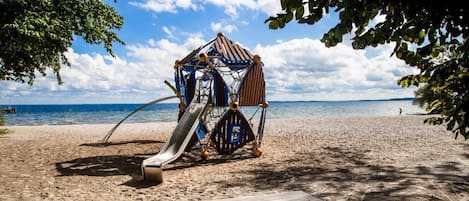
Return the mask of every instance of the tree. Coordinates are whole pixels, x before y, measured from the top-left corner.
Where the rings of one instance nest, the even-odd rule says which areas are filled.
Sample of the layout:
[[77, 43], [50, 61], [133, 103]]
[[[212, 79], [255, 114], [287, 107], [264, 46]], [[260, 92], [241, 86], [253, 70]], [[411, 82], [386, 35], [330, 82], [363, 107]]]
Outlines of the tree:
[[0, 111], [0, 126], [3, 126], [4, 124], [4, 122], [3, 111]]
[[61, 84], [60, 70], [62, 65], [71, 66], [64, 54], [71, 45], [74, 36], [81, 36], [88, 44], [102, 44], [108, 53], [114, 56], [112, 46], [114, 42], [125, 44], [117, 35], [115, 31], [123, 26], [123, 17], [118, 14], [112, 7], [104, 3], [100, 0], [0, 0], [0, 80], [11, 80], [21, 82], [27, 81], [29, 85], [32, 85], [38, 72], [45, 77], [47, 69], [51, 69], [56, 76], [59, 84]]
[[[282, 12], [266, 20], [270, 29], [284, 28], [286, 24], [295, 19], [298, 23], [312, 25], [319, 21], [323, 16], [331, 11], [338, 13], [340, 21], [326, 33], [322, 37], [321, 41], [328, 47], [334, 46], [341, 42], [344, 35], [349, 33], [353, 36], [352, 43], [353, 49], [363, 49], [367, 47], [375, 47], [382, 44], [392, 43], [395, 47], [392, 55], [419, 69], [420, 73], [413, 75], [408, 75], [398, 80], [398, 84], [403, 87], [416, 86], [420, 87], [416, 93], [417, 101], [430, 113], [440, 114], [439, 116], [427, 118], [424, 122], [432, 124], [446, 124], [447, 129], [455, 133], [456, 137], [460, 134], [469, 139], [469, 69], [468, 65], [469, 55], [469, 46], [468, 42], [469, 30], [469, 7], [456, 1], [445, 1], [439, 0], [427, 1], [377, 0], [370, 1], [364, 0], [311, 0], [304, 2], [300, 0], [281, 0]], [[370, 26], [370, 22], [377, 16], [384, 16], [386, 20]]]
[[[3, 128], [0, 127], [0, 138], [4, 135], [10, 132], [10, 130]], [[4, 122], [3, 111], [0, 111], [0, 126], [3, 126], [4, 124]]]

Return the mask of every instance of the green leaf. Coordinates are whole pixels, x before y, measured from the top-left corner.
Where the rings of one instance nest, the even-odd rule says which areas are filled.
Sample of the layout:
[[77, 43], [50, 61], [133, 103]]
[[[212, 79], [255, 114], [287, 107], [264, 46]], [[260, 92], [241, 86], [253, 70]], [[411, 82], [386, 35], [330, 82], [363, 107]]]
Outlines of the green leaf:
[[424, 30], [421, 30], [419, 33], [419, 39], [422, 40], [424, 39], [426, 35]]
[[269, 29], [273, 29], [274, 30], [279, 28], [279, 25], [277, 20], [276, 19], [271, 21], [270, 21], [269, 25]]
[[287, 8], [288, 3], [289, 5], [289, 0], [281, 0], [280, 3], [281, 1], [281, 6], [282, 10], [286, 10]]
[[284, 28], [285, 26], [285, 21], [283, 17], [279, 17], [281, 18], [278, 18], [277, 22], [278, 20], [278, 27], [280, 28]]
[[398, 83], [401, 87], [405, 88], [410, 86], [409, 81], [408, 79], [402, 78], [404, 79], [400, 79], [398, 82]]
[[293, 18], [293, 13], [289, 11], [289, 13], [288, 11], [285, 19], [286, 23], [290, 22]]
[[295, 17], [297, 21], [298, 20], [302, 18], [304, 13], [304, 8], [302, 5], [296, 9]]
[[302, 6], [303, 3], [302, 0], [289, 0], [287, 4], [286, 3], [287, 7], [295, 8], [299, 8], [298, 7]]
[[461, 72], [463, 73], [459, 73], [458, 76], [459, 79], [463, 79], [465, 77], [469, 77], [469, 72]]

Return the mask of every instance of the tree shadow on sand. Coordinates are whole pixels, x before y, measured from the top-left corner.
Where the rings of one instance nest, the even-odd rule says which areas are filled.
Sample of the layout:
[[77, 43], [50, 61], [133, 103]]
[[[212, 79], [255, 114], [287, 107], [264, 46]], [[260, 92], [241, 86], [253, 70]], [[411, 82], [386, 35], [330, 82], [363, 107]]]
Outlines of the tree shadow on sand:
[[72, 176], [76, 175], [97, 176], [105, 176], [128, 175], [135, 175], [140, 174], [140, 165], [144, 158], [145, 157], [133, 156], [108, 155], [106, 156], [96, 156], [79, 158], [68, 161], [56, 163], [56, 170], [61, 174], [58, 176]]
[[[458, 162], [449, 162], [431, 167], [418, 166], [410, 167], [400, 167], [389, 165], [369, 164], [366, 154], [348, 151], [335, 147], [325, 147], [320, 155], [312, 152], [299, 154], [294, 157], [282, 161], [260, 164], [252, 170], [244, 171], [236, 174], [246, 174], [250, 179], [248, 183], [245, 179], [234, 179], [218, 181], [218, 185], [226, 188], [250, 186], [255, 189], [261, 190], [301, 190], [309, 193], [319, 198], [338, 197], [345, 197], [350, 200], [459, 200], [465, 196], [469, 196], [469, 171], [463, 171], [464, 166]], [[363, 188], [364, 184], [373, 188]], [[353, 194], [350, 192], [359, 192]], [[288, 164], [286, 168], [284, 164]]]
[[[142, 180], [140, 167], [143, 160], [152, 155], [157, 154], [153, 152], [146, 152], [144, 153], [137, 153], [130, 155], [103, 155], [83, 157], [67, 161], [59, 162], [55, 164], [55, 168], [59, 172], [59, 176], [74, 176], [79, 175], [99, 177], [126, 175], [131, 176], [131, 181], [135, 180], [134, 185], [142, 187], [153, 185], [142, 182], [137, 182]], [[125, 141], [102, 143], [88, 143], [80, 144], [79, 146], [89, 147], [90, 149], [95, 150], [98, 154], [101, 150], [99, 149], [115, 148], [133, 146], [142, 146], [142, 145], [154, 147], [161, 147], [164, 142], [152, 140], [134, 140], [130, 141]], [[136, 149], [135, 150], [143, 151], [141, 149]]]
[[[106, 155], [83, 157], [67, 161], [56, 163], [56, 170], [61, 174], [58, 176], [71, 176], [75, 175], [98, 176], [134, 175], [140, 174], [140, 165], [145, 158], [145, 155], [151, 155], [156, 153], [140, 153], [142, 154], [126, 155]], [[105, 143], [86, 143], [79, 145], [89, 147], [99, 153], [100, 149], [105, 149], [109, 147], [115, 148], [122, 146], [128, 146], [150, 144], [149, 146], [160, 147], [163, 142], [152, 140], [134, 140], [130, 141], [125, 141]]]
[[[55, 167], [59, 174], [58, 176], [74, 176], [79, 175], [99, 177], [125, 175], [129, 175], [132, 179], [122, 184], [123, 185], [139, 188], [144, 188], [154, 186], [156, 183], [143, 182], [141, 167], [143, 160], [158, 153], [136, 153], [132, 155], [109, 155], [82, 157], [67, 161], [55, 163]], [[198, 152], [184, 152], [183, 155], [175, 161], [164, 168], [164, 171], [178, 170], [198, 166], [205, 166], [214, 165], [222, 163], [228, 163], [248, 159], [253, 157], [252, 154], [240, 153], [228, 156], [214, 156], [209, 160], [203, 160]], [[129, 144], [153, 144], [160, 147], [163, 142], [157, 141], [140, 140], [138, 141], [131, 141], [108, 143], [92, 143], [82, 144], [79, 146], [87, 146], [98, 149], [113, 146], [126, 146]]]
[[[206, 166], [211, 166], [219, 164], [231, 163], [236, 161], [249, 159], [255, 157], [250, 154], [243, 154], [245, 153], [231, 155], [227, 156], [222, 156], [220, 155], [214, 156], [208, 160], [201, 159], [197, 154], [185, 152], [182, 157], [181, 157], [174, 162], [168, 165], [162, 170], [167, 171], [173, 171], [178, 170], [195, 167]], [[132, 179], [122, 184], [128, 186], [136, 188], [145, 188], [161, 184], [159, 183], [155, 183], [144, 181], [141, 175], [132, 175]]]

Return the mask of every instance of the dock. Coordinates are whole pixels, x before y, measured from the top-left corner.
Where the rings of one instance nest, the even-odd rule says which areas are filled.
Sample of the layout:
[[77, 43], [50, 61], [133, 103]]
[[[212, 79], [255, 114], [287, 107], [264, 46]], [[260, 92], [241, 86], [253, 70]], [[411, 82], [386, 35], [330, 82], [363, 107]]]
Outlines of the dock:
[[0, 108], [1, 113], [2, 112], [14, 114], [16, 113], [16, 108], [12, 107], [8, 106], [10, 107], [4, 108]]

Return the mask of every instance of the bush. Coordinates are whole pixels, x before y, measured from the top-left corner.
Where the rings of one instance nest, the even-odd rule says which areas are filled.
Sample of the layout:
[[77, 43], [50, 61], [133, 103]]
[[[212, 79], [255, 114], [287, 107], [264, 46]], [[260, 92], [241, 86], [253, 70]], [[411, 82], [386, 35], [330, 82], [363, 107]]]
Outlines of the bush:
[[[0, 137], [11, 132], [10, 130], [4, 128], [0, 128]], [[3, 112], [0, 111], [0, 126], [3, 126], [4, 124]]]
[[3, 113], [4, 112], [0, 111], [0, 126], [4, 126], [4, 120]]

